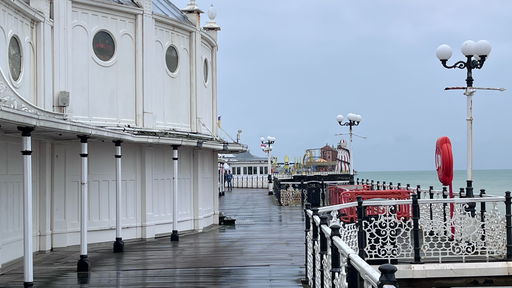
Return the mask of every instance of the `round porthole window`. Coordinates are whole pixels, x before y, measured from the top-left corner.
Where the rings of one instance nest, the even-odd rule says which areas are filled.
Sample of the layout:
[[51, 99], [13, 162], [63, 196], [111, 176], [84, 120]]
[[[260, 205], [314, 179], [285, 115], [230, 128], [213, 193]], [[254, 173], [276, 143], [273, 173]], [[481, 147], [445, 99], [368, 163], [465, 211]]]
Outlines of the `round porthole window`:
[[169, 72], [174, 73], [175, 73], [178, 67], [178, 53], [175, 47], [171, 45], [167, 49], [165, 57], [166, 63], [167, 69], [168, 67]]
[[103, 61], [107, 61], [111, 60], [114, 55], [115, 51], [115, 43], [113, 38], [110, 33], [104, 31], [100, 31], [95, 34], [93, 41], [93, 49], [95, 54], [99, 59]]
[[209, 78], [208, 71], [209, 67], [208, 66], [208, 62], [206, 58], [204, 61], [203, 69], [204, 75], [204, 82], [207, 83], [208, 81], [208, 76]]
[[22, 69], [22, 53], [20, 43], [18, 38], [14, 36], [10, 39], [9, 45], [8, 54], [9, 67], [12, 79], [17, 82], [20, 78]]

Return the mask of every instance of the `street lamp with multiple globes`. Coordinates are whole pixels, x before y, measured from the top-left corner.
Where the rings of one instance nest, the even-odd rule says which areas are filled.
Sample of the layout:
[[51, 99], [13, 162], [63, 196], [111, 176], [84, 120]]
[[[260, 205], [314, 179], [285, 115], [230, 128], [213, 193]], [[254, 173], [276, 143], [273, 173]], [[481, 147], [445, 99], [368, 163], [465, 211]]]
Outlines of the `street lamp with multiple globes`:
[[352, 129], [353, 126], [358, 126], [362, 120], [362, 116], [357, 114], [349, 113], [346, 117], [348, 121], [344, 122], [342, 121], [346, 118], [342, 115], [337, 115], [336, 119], [340, 126], [349, 126], [350, 148], [349, 146], [350, 156], [350, 175], [354, 176], [353, 162], [353, 158], [352, 143], [353, 136]]
[[271, 145], [275, 143], [276, 138], [271, 136], [266, 137], [268, 138], [261, 137], [260, 139], [263, 149], [264, 152], [267, 153], [268, 159], [268, 190], [268, 195], [273, 195], [272, 175], [271, 166], [271, 155], [272, 147]]
[[472, 97], [475, 91], [473, 84], [472, 70], [482, 68], [492, 48], [490, 44], [487, 40], [482, 40], [475, 42], [471, 40], [467, 40], [462, 45], [461, 50], [462, 54], [466, 57], [466, 61], [459, 61], [452, 65], [447, 65], [447, 61], [452, 55], [452, 50], [450, 46], [443, 44], [438, 47], [436, 51], [436, 55], [446, 69], [452, 69], [456, 68], [461, 69], [466, 69], [467, 74], [465, 91], [464, 95], [467, 96], [467, 174], [467, 180], [466, 197], [472, 198], [474, 196], [472, 183], [473, 179], [472, 174], [472, 124], [473, 120], [472, 113]]

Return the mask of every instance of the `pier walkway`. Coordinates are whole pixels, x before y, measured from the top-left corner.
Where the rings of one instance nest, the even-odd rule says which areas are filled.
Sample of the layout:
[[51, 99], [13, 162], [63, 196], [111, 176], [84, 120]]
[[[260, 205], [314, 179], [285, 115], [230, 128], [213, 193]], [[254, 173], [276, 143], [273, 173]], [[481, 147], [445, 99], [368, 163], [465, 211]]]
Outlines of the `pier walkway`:
[[[113, 254], [112, 243], [91, 244], [89, 256], [92, 264], [92, 272], [87, 280], [77, 278], [76, 268], [79, 252], [79, 246], [55, 249], [52, 253], [36, 255], [34, 259], [34, 283], [36, 287], [302, 287], [300, 279], [304, 277], [304, 234], [303, 213], [300, 207], [280, 207], [274, 204], [275, 198], [267, 195], [267, 190], [257, 189], [236, 189], [220, 198], [220, 211], [226, 215], [236, 218], [236, 226], [213, 226], [201, 233], [181, 234], [179, 242], [170, 242], [168, 237], [145, 241], [126, 241], [125, 252]], [[0, 287], [23, 287], [23, 265], [21, 261], [0, 270]]]

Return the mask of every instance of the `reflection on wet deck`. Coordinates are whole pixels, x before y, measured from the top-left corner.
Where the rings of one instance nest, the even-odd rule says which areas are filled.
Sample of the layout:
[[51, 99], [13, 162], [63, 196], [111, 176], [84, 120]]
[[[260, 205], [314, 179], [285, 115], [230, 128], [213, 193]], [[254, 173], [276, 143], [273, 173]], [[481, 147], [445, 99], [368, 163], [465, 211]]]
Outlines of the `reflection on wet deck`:
[[[180, 242], [170, 242], [168, 237], [146, 241], [127, 241], [124, 253], [112, 253], [112, 243], [91, 244], [89, 256], [92, 264], [92, 271], [87, 279], [78, 279], [76, 271], [76, 264], [79, 246], [57, 249], [52, 253], [35, 255], [34, 281], [35, 287], [302, 287], [300, 279], [304, 277], [304, 232], [301, 207], [280, 207], [274, 204], [273, 196], [268, 196], [266, 190], [246, 189], [236, 189], [220, 199], [220, 210], [226, 215], [236, 218], [236, 226], [214, 226], [201, 233], [180, 235]], [[4, 267], [0, 276], [0, 287], [23, 287], [23, 267], [21, 261], [11, 266]]]

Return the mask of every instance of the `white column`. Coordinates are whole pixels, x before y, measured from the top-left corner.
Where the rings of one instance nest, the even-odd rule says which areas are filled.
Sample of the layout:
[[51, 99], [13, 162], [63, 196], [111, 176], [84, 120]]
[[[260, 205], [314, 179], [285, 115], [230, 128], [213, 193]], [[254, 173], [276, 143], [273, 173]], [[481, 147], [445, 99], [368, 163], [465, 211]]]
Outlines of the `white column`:
[[81, 160], [81, 206], [80, 213], [81, 211], [80, 224], [80, 259], [77, 265], [77, 272], [89, 272], [90, 268], [90, 264], [88, 258], [87, 244], [88, 214], [88, 141], [89, 136], [77, 136], [80, 140], [81, 146], [81, 154], [80, 152]]
[[35, 229], [39, 231], [39, 247], [35, 250], [48, 251], [52, 248], [52, 228], [51, 224], [52, 220], [51, 214], [52, 206], [52, 147], [51, 141], [41, 140], [39, 145], [38, 154], [39, 164], [37, 169], [39, 170], [39, 181], [35, 183], [39, 186], [39, 201], [33, 204], [38, 208], [39, 229]]
[[155, 237], [155, 227], [153, 223], [154, 219], [154, 215], [153, 198], [153, 160], [154, 154], [153, 147], [149, 145], [142, 146], [141, 177], [141, 211], [142, 233], [142, 237], [147, 239]]
[[173, 166], [174, 164], [173, 179], [174, 186], [173, 193], [173, 228], [171, 236], [171, 241], [179, 241], [178, 228], [178, 149], [179, 145], [174, 145], [173, 148]]
[[268, 175], [271, 177], [267, 177], [271, 180], [268, 180], [268, 195], [272, 195], [273, 193], [273, 185], [272, 181], [273, 181], [272, 177], [271, 164], [271, 147], [269, 143], [268, 150]]
[[121, 231], [122, 227], [121, 220], [121, 189], [122, 181], [121, 183], [122, 178], [121, 171], [121, 160], [122, 154], [121, 145], [122, 141], [118, 140], [114, 141], [115, 147], [116, 174], [116, 237], [115, 241], [113, 245], [113, 252], [123, 252], [124, 248], [124, 243], [122, 240], [122, 236]]
[[467, 179], [468, 181], [472, 181], [472, 154], [473, 156], [472, 147], [472, 124], [473, 120], [472, 113], [472, 100], [473, 92], [471, 91], [467, 91], [470, 89], [468, 88], [465, 94], [466, 94], [467, 98], [467, 133]]
[[190, 66], [189, 64], [190, 70], [190, 126], [192, 132], [198, 132], [197, 121], [197, 91], [198, 79], [201, 79], [198, 75], [198, 70], [197, 51], [198, 33], [194, 31], [191, 33], [190, 42]]
[[212, 80], [212, 131], [215, 137], [218, 135], [218, 126], [217, 122], [218, 120], [217, 97], [218, 99], [217, 92], [217, 47], [215, 46], [212, 50], [212, 58], [211, 62]]
[[225, 193], [225, 172], [226, 172], [224, 168], [224, 165], [222, 165], [221, 174], [221, 184], [222, 182], [220, 190], [221, 195], [224, 195]]
[[140, 127], [144, 127], [144, 100], [143, 96], [144, 94], [143, 83], [144, 79], [143, 74], [144, 68], [143, 63], [144, 65], [143, 59], [144, 55], [143, 50], [143, 15], [137, 13], [136, 20], [136, 69], [135, 73], [136, 83], [136, 96], [135, 105], [136, 109], [135, 118], [136, 126]]
[[24, 219], [23, 234], [24, 260], [24, 287], [33, 287], [33, 242], [32, 233], [33, 229], [32, 196], [32, 160], [31, 156], [32, 152], [31, 141], [31, 133], [34, 129], [31, 127], [17, 127], [22, 133], [22, 149], [21, 153], [23, 156], [23, 189], [24, 193], [23, 212], [23, 221]]
[[350, 145], [349, 149], [350, 163], [350, 175], [354, 175], [354, 171], [353, 167], [354, 163], [353, 156], [354, 155], [353, 148], [353, 139], [352, 130], [352, 126], [349, 126]]

